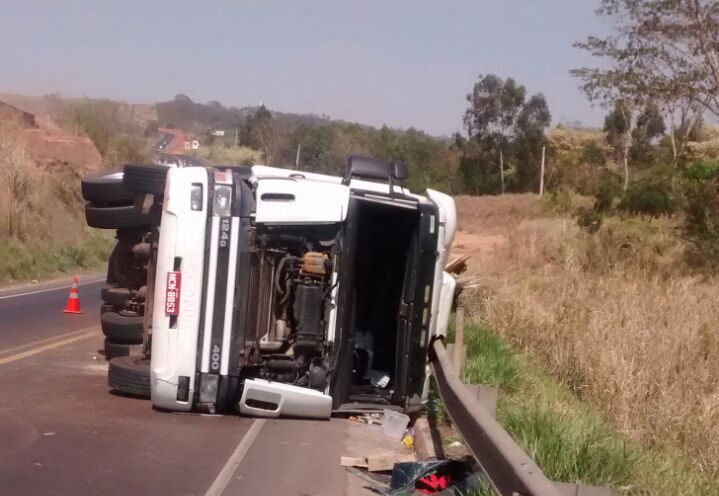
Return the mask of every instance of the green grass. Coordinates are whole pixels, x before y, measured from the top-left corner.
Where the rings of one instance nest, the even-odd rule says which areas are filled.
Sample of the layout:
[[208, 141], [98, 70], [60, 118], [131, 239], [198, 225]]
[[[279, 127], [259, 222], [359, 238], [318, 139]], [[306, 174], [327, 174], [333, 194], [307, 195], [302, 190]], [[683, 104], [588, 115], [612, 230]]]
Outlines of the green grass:
[[687, 495], [719, 494], [719, 485], [714, 481], [707, 481], [679, 455], [637, 445], [615, 431], [602, 417], [547, 374], [530, 358], [518, 352], [503, 339], [478, 323], [468, 322], [465, 327], [466, 359], [462, 374], [464, 383], [489, 384], [500, 388], [498, 419], [503, 426], [552, 480], [611, 486], [617, 494], [666, 495]]
[[113, 241], [112, 235], [108, 232], [94, 230], [87, 237], [77, 244], [61, 246], [41, 246], [21, 243], [15, 240], [0, 240], [0, 284], [21, 281], [46, 278], [56, 274], [80, 270], [99, 268], [107, 264]]

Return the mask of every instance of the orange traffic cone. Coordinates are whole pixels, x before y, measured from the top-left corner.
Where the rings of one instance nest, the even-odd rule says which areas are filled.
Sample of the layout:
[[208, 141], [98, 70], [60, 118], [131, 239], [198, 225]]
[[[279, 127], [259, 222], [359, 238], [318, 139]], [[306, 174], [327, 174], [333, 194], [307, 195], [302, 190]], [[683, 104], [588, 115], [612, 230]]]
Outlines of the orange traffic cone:
[[82, 314], [82, 312], [80, 307], [80, 303], [78, 287], [78, 277], [74, 276], [73, 282], [67, 305], [63, 313]]

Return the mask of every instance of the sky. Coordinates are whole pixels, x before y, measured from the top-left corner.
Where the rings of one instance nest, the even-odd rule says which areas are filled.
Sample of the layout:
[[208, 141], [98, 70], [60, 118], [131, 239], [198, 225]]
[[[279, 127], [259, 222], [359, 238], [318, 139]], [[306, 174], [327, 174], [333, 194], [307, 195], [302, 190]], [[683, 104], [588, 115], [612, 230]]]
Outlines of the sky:
[[572, 47], [573, 42], [607, 31], [607, 22], [593, 15], [599, 0], [233, 0], [4, 0], [0, 18], [0, 92], [39, 95], [56, 92], [69, 97], [85, 96], [117, 99], [135, 103], [166, 101], [181, 92], [200, 102], [217, 100], [228, 106], [257, 105], [261, 100], [269, 109], [287, 112], [326, 114], [334, 118], [400, 128], [414, 127], [438, 135], [449, 135], [461, 129], [467, 94], [482, 73], [515, 78], [530, 94], [541, 92], [546, 96], [555, 122], [580, 121], [586, 125], [600, 125], [604, 111], [591, 106], [567, 71], [595, 63], [588, 54]]

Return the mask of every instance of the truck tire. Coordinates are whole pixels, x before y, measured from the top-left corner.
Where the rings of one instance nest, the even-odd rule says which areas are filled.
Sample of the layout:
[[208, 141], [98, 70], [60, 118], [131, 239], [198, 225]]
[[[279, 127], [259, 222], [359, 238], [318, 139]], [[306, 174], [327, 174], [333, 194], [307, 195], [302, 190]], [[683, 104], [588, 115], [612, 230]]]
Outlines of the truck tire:
[[101, 304], [100, 310], [102, 315], [103, 314], [109, 312], [116, 312], [117, 310], [117, 308], [111, 305], [105, 304]]
[[142, 351], [142, 344], [136, 344], [116, 343], [106, 338], [104, 344], [104, 352], [106, 360], [110, 360], [117, 357], [126, 356], [139, 356]]
[[110, 359], [108, 374], [108, 384], [112, 389], [123, 393], [145, 398], [150, 398], [151, 391], [150, 382], [150, 361], [139, 357], [127, 356]]
[[135, 256], [132, 251], [133, 245], [125, 241], [120, 236], [123, 231], [118, 231], [118, 241], [115, 245], [108, 261], [107, 284], [119, 287], [123, 287], [135, 289], [146, 283], [147, 275], [142, 263]]
[[81, 181], [81, 189], [83, 197], [86, 201], [99, 205], [127, 205], [133, 203], [133, 194], [123, 188], [123, 171], [119, 171], [107, 172], [92, 174], [84, 177]]
[[131, 295], [130, 289], [121, 287], [114, 285], [105, 285], [101, 290], [101, 298], [105, 304], [111, 305], [117, 307], [126, 307]]
[[106, 312], [101, 314], [101, 326], [103, 334], [111, 341], [118, 343], [131, 344], [138, 344], [143, 342], [143, 316], [129, 316], [114, 312]]
[[112, 206], [108, 207], [98, 206], [89, 202], [85, 207], [85, 211], [87, 224], [91, 227], [102, 229], [123, 229], [146, 228], [152, 224], [150, 216], [138, 212], [133, 205], [125, 206]]
[[125, 165], [124, 169], [123, 184], [125, 190], [138, 194], [147, 194], [160, 195], [164, 194], [167, 171], [170, 167], [158, 165]]

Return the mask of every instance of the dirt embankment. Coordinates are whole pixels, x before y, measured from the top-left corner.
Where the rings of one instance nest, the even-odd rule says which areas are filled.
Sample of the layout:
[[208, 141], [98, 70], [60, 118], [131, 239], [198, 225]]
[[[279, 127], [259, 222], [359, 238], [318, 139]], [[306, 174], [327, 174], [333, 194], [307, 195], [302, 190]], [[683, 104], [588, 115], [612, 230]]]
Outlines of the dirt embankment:
[[85, 174], [102, 169], [102, 157], [93, 143], [86, 137], [69, 134], [53, 123], [48, 112], [38, 117], [27, 109], [38, 106], [21, 107], [0, 101], [0, 129], [0, 185], [5, 193], [0, 199], [0, 237], [5, 238], [6, 243], [27, 243], [50, 247], [63, 246], [79, 242], [86, 233], [83, 215], [83, 203], [80, 192], [80, 180]]

